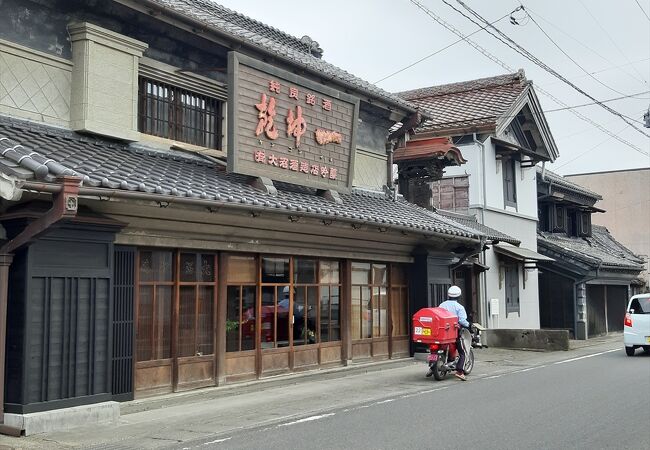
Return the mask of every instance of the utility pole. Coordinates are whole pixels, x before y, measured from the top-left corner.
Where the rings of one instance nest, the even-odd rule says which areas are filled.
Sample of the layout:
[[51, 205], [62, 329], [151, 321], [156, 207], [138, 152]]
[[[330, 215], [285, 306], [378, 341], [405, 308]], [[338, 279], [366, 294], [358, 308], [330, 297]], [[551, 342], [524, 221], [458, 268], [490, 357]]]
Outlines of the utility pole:
[[650, 128], [650, 107], [649, 105], [647, 113], [646, 111], [643, 117], [644, 117], [644, 125], [646, 128]]

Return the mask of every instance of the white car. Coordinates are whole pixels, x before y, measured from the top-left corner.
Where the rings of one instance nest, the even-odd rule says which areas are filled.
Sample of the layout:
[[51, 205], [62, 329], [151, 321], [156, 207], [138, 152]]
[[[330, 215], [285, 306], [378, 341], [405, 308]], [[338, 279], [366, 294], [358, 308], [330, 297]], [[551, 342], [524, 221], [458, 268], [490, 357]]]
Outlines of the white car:
[[627, 356], [633, 356], [637, 348], [642, 347], [646, 352], [650, 352], [650, 293], [636, 295], [630, 298], [628, 305], [624, 323], [624, 343]]

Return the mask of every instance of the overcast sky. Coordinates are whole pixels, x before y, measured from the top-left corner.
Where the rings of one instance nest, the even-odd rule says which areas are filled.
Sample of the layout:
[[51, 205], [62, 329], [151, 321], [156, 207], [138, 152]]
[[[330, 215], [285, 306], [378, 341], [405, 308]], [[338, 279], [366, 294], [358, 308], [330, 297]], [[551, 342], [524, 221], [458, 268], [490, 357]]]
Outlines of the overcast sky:
[[[607, 102], [611, 108], [641, 123], [650, 103], [650, 21], [650, 0], [524, 0], [524, 7], [547, 34], [572, 58], [595, 78], [590, 77], [560, 51], [522, 10], [513, 14], [520, 25], [512, 25], [508, 16], [494, 25], [545, 63], [592, 96], [601, 101], [637, 94], [633, 97]], [[409, 0], [216, 0], [221, 4], [298, 37], [308, 34], [324, 48], [324, 59], [372, 83], [458, 40], [456, 36], [433, 20]], [[576, 110], [640, 149], [644, 155], [609, 136], [566, 110], [545, 113], [560, 152], [560, 158], [549, 168], [561, 174], [569, 174], [646, 167], [650, 167], [650, 139], [601, 107], [591, 105]], [[377, 84], [391, 92], [503, 74], [507, 71], [464, 42], [460, 42], [416, 65]], [[481, 30], [470, 38], [511, 67], [524, 69], [528, 79], [570, 106], [585, 104], [591, 101]], [[467, 4], [491, 22], [513, 11], [521, 3], [514, 0], [465, 0]], [[439, 0], [419, 0], [427, 7], [467, 35], [479, 28]], [[538, 91], [538, 96], [545, 111], [560, 108], [555, 102]], [[650, 135], [650, 129], [636, 123], [641, 130]], [[461, 10], [456, 0], [447, 0]]]

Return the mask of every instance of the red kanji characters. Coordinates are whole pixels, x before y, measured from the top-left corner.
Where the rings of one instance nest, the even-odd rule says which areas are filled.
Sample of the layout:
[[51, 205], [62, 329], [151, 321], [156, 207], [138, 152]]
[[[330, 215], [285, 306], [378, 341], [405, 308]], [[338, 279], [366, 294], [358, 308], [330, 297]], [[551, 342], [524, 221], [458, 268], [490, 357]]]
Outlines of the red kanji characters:
[[274, 154], [270, 154], [268, 158], [268, 163], [269, 165], [278, 166], [278, 156], [277, 158]]
[[331, 111], [332, 107], [332, 101], [328, 99], [322, 99], [322, 108], [327, 111]]
[[329, 172], [329, 170], [327, 166], [321, 166], [320, 171], [320, 175], [324, 178], [328, 178]]
[[310, 173], [317, 176], [320, 174], [320, 169], [319, 165], [313, 164], [312, 163]]
[[299, 164], [298, 160], [291, 159], [289, 162], [289, 169], [293, 171], [298, 171], [299, 169]]
[[291, 98], [298, 99], [299, 92], [297, 88], [293, 87], [290, 87], [289, 90], [289, 97]]
[[274, 92], [279, 94], [281, 86], [279, 82], [274, 80], [270, 80], [269, 83], [269, 91]]
[[301, 161], [300, 162], [300, 172], [305, 173], [309, 173], [309, 165], [307, 162]]
[[337, 178], [337, 168], [330, 168], [329, 175], [329, 179], [334, 180]]
[[255, 133], [258, 137], [263, 131], [269, 139], [277, 139], [278, 133], [274, 123], [274, 116], [276, 115], [275, 106], [275, 98], [270, 97], [267, 105], [267, 98], [266, 94], [262, 93], [261, 103], [254, 105], [259, 112], [258, 115], [258, 124]]
[[280, 157], [278, 160], [279, 164], [279, 167], [284, 169], [288, 169], [288, 165], [289, 161], [288, 158], [284, 157]]
[[296, 147], [300, 147], [300, 139], [302, 135], [306, 132], [307, 127], [306, 122], [302, 115], [302, 110], [301, 106], [296, 106], [296, 114], [294, 118], [293, 110], [289, 110], [286, 121], [287, 123], [287, 136], [291, 136], [295, 137], [296, 141]]
[[264, 151], [255, 151], [254, 154], [254, 161], [258, 163], [264, 163], [266, 162], [266, 158], [265, 153]]
[[311, 105], [315, 105], [316, 101], [316, 96], [313, 94], [308, 94], [310, 93], [306, 94], [306, 103]]

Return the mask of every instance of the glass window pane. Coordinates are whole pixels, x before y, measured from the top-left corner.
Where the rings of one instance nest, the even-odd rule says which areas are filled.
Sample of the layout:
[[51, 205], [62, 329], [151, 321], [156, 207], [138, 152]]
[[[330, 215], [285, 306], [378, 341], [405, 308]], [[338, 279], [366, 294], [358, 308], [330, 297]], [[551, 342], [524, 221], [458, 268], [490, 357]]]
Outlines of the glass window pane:
[[277, 316], [276, 347], [285, 347], [289, 345], [289, 329], [292, 316], [289, 306], [289, 286], [277, 286], [277, 298], [282, 298], [282, 304], [286, 304], [287, 307], [280, 306], [278, 301]]
[[339, 261], [328, 261], [320, 260], [319, 277], [320, 283], [325, 284], [339, 284]]
[[153, 319], [152, 309], [153, 307], [153, 286], [141, 286], [139, 290], [139, 296], [138, 319], [136, 334], [137, 361], [148, 361], [152, 359], [152, 349], [153, 345], [152, 341]]
[[173, 282], [174, 264], [173, 252], [169, 251], [157, 251], [153, 253], [153, 281], [166, 282]]
[[154, 352], [153, 359], [165, 359], [171, 357], [171, 313], [173, 289], [172, 286], [157, 286], [156, 289], [154, 328]]
[[276, 339], [276, 288], [273, 286], [264, 286], [262, 289], [261, 333], [261, 344], [262, 348], [274, 348]]
[[240, 317], [240, 300], [241, 286], [227, 286], [227, 300], [226, 335], [226, 346], [228, 352], [239, 351], [239, 339]]
[[235, 284], [256, 283], [257, 281], [256, 266], [256, 258], [252, 256], [228, 255], [226, 260], [227, 280], [227, 284]]
[[139, 271], [140, 281], [145, 282], [152, 281], [154, 277], [153, 273], [153, 252], [149, 251], [142, 251], [139, 255]]
[[374, 304], [373, 319], [373, 336], [387, 336], [387, 307], [388, 301], [386, 288], [382, 287], [378, 288], [376, 286], [373, 290], [374, 299], [373, 297]]
[[352, 284], [362, 285], [366, 285], [370, 283], [370, 263], [357, 263], [353, 262], [351, 265], [351, 269], [352, 273], [351, 276], [351, 280]]
[[[193, 286], [181, 286], [179, 294], [178, 341], [178, 356], [184, 357], [191, 356], [196, 355], [195, 331], [196, 307], [196, 288]], [[182, 268], [180, 273], [184, 272]], [[181, 259], [181, 267], [183, 263]], [[194, 262], [197, 260], [194, 257]]]
[[307, 303], [305, 311], [305, 323], [306, 327], [303, 333], [306, 343], [311, 344], [318, 342], [318, 332], [317, 327], [319, 295], [319, 288], [316, 286], [311, 286], [307, 288]]
[[331, 286], [330, 289], [331, 314], [330, 317], [330, 341], [340, 341], [340, 301], [339, 292], [340, 290], [338, 286]]
[[262, 257], [262, 283], [289, 283], [289, 258], [271, 257]]
[[361, 339], [361, 296], [361, 286], [352, 286], [351, 297], [351, 335], [352, 339]]
[[255, 331], [256, 309], [256, 293], [257, 291], [255, 286], [244, 286], [241, 288], [242, 292], [242, 305], [241, 328], [241, 349], [242, 351], [255, 349]]
[[192, 282], [197, 281], [197, 255], [195, 254], [182, 253], [180, 257], [180, 281], [187, 282]]
[[215, 275], [216, 277], [215, 268], [215, 256], [208, 254], [206, 255], [201, 255], [201, 259], [200, 276], [199, 280], [205, 282], [211, 282], [215, 281]]
[[197, 356], [214, 354], [214, 316], [213, 312], [214, 304], [214, 287], [210, 286], [199, 286], [199, 304], [198, 319], [197, 342]]
[[372, 284], [375, 285], [385, 286], [387, 283], [387, 266], [384, 264], [372, 264]]
[[[293, 337], [294, 345], [302, 345], [306, 343], [306, 339], [304, 334], [305, 326], [305, 315], [304, 313], [307, 302], [307, 286], [299, 286], [294, 289], [294, 312]], [[284, 306], [285, 300], [282, 300], [280, 304]]]
[[369, 287], [361, 286], [361, 310], [362, 314], [361, 329], [361, 337], [363, 339], [372, 337], [372, 320], [371, 297], [371, 291]]
[[296, 258], [294, 261], [294, 282], [300, 284], [316, 284], [316, 273], [317, 261], [312, 259], [308, 259]]
[[400, 287], [391, 289], [391, 308], [392, 324], [393, 328], [392, 332], [393, 336], [403, 336], [408, 334], [408, 322], [409, 318], [407, 313], [408, 309], [408, 289], [403, 287], [399, 288]]

